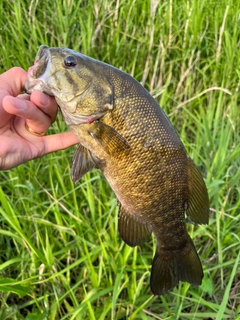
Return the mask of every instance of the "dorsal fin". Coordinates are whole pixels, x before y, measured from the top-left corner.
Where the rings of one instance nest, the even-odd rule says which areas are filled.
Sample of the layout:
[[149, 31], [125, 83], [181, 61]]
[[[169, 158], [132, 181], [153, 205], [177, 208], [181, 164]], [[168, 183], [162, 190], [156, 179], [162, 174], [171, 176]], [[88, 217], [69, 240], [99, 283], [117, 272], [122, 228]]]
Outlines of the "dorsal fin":
[[192, 222], [198, 224], [207, 224], [209, 219], [209, 200], [207, 191], [205, 183], [200, 173], [192, 160], [188, 157], [188, 188], [189, 192], [187, 208], [186, 212]]

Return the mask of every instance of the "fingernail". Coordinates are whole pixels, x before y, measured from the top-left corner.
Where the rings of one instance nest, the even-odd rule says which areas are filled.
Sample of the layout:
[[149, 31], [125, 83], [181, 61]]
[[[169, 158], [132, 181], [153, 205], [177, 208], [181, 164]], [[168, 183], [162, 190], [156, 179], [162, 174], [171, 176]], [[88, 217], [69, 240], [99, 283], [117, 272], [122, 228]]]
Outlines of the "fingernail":
[[50, 101], [50, 97], [44, 94], [43, 96], [42, 94], [40, 101], [41, 105], [47, 106], [50, 105], [51, 99]]

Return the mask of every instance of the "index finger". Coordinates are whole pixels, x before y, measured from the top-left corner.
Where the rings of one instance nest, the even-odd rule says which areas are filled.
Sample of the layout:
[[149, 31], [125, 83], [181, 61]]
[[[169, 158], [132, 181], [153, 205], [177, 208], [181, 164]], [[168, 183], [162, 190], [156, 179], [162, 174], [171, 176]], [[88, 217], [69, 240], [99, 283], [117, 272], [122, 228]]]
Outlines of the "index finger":
[[21, 68], [19, 67], [14, 67], [0, 75], [0, 89], [1, 99], [6, 95], [10, 95], [15, 97], [20, 94], [19, 93], [23, 91], [23, 86], [27, 78], [27, 72]]

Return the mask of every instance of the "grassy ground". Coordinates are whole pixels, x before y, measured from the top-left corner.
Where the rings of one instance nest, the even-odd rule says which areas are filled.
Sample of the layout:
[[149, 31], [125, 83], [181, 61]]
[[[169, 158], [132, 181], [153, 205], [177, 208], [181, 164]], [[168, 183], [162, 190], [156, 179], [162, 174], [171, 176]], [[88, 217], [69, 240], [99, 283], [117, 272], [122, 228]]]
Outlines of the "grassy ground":
[[[133, 75], [154, 95], [168, 115], [179, 133], [189, 153], [201, 171], [208, 186], [211, 208], [209, 226], [189, 227], [189, 231], [199, 252], [204, 268], [204, 279], [201, 287], [194, 287], [184, 283], [165, 296], [150, 296], [149, 283], [150, 268], [155, 240], [133, 249], [124, 244], [119, 237], [117, 230], [117, 212], [115, 196], [99, 172], [92, 172], [82, 179], [77, 185], [73, 185], [69, 176], [73, 148], [30, 162], [10, 171], [0, 173], [0, 319], [18, 319], [37, 320], [124, 319], [240, 319], [240, 256], [240, 201], [239, 197], [240, 163], [240, 118], [239, 105], [240, 75], [240, 29], [239, 22], [240, 2], [234, 0], [222, 1], [208, 0], [130, 1], [86, 0], [6, 1], [0, 0], [0, 71], [18, 65], [26, 69], [32, 64], [39, 45], [66, 46], [111, 64]], [[67, 129], [60, 116], [48, 132], [59, 132]]]

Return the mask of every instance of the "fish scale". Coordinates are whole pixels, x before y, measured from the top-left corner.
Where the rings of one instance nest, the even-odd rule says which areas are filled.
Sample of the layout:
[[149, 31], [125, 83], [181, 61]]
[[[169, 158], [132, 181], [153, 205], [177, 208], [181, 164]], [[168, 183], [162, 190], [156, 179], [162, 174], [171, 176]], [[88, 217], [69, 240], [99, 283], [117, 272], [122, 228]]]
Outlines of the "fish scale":
[[195, 285], [200, 285], [203, 277], [203, 272], [201, 263], [193, 243], [186, 230], [185, 219], [185, 213], [193, 223], [208, 223], [209, 213], [209, 202], [206, 187], [201, 175], [193, 162], [189, 157], [178, 135], [163, 111], [142, 85], [129, 75], [116, 68], [66, 48], [50, 48], [46, 46], [41, 46], [37, 54], [35, 66], [30, 68], [28, 79], [25, 85], [25, 90], [29, 93], [37, 89], [54, 96], [62, 112], [64, 120], [78, 139], [79, 145], [74, 154], [71, 175], [74, 182], [78, 181], [85, 173], [94, 168], [101, 170], [118, 198], [119, 211], [118, 227], [121, 238], [130, 246], [135, 246], [147, 241], [152, 233], [157, 237], [157, 248], [152, 264], [150, 286], [153, 294], [164, 294], [175, 287], [181, 281], [185, 281]]

